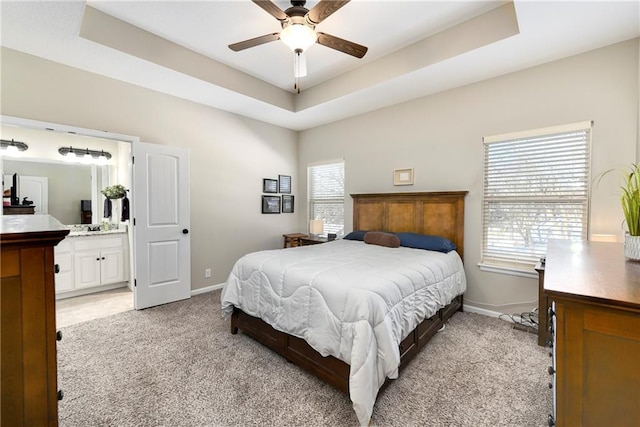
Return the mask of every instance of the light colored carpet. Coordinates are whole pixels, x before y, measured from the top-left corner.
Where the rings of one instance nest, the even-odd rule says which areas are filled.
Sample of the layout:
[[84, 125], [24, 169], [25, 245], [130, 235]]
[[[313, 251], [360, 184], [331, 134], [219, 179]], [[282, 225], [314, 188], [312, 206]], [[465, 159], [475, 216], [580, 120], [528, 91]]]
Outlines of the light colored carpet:
[[[63, 328], [64, 339], [58, 344], [59, 386], [65, 393], [59, 405], [60, 426], [354, 426], [358, 424], [348, 396], [323, 383], [245, 335], [230, 335], [228, 323], [220, 317], [219, 290], [179, 302], [141, 311], [131, 311]], [[504, 321], [472, 313], [457, 313], [409, 365], [377, 398], [372, 423], [381, 426], [544, 426], [551, 407], [551, 396], [546, 369], [549, 363], [547, 352], [537, 345], [533, 334], [514, 330]]]

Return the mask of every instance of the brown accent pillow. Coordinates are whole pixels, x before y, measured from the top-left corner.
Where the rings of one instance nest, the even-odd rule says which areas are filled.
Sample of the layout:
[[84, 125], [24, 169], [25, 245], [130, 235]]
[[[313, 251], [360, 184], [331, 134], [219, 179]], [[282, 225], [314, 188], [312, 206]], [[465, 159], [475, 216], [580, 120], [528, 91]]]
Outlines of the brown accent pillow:
[[396, 248], [400, 246], [400, 239], [394, 234], [385, 232], [377, 231], [370, 231], [365, 234], [364, 239], [364, 243], [388, 247], [392, 248]]

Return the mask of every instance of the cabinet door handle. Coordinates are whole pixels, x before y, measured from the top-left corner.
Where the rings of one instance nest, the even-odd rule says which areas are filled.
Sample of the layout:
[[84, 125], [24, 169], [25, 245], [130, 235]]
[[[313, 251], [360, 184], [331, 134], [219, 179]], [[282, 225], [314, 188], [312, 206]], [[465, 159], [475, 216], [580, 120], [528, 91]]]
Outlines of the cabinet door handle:
[[556, 371], [555, 370], [551, 365], [550, 367], [549, 365], [548, 370], [549, 375], [551, 375], [555, 374]]
[[100, 260], [99, 256], [97, 259], [96, 257], [96, 261], [100, 261]]
[[64, 396], [64, 392], [62, 390], [58, 390], [57, 395], [57, 399], [58, 401], [62, 400]]
[[56, 274], [60, 272], [60, 268], [59, 264], [55, 264], [54, 267], [54, 271]]
[[182, 232], [184, 234], [188, 234], [189, 232], [189, 230], [187, 229], [183, 229]]
[[102, 257], [101, 260], [105, 260], [105, 257]]
[[56, 339], [57, 341], [61, 341], [62, 339], [62, 333], [59, 329], [56, 333]]

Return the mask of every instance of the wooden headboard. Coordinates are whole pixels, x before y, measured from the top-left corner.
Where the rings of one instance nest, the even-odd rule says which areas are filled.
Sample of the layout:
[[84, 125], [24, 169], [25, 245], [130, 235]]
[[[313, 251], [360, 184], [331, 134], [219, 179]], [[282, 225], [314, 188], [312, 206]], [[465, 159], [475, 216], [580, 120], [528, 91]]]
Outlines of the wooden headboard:
[[464, 202], [467, 191], [456, 191], [452, 192], [384, 193], [360, 194], [351, 194], [354, 203], [353, 210], [353, 230], [374, 230], [394, 232], [411, 232], [441, 236], [451, 240], [456, 246], [460, 257], [464, 260]]

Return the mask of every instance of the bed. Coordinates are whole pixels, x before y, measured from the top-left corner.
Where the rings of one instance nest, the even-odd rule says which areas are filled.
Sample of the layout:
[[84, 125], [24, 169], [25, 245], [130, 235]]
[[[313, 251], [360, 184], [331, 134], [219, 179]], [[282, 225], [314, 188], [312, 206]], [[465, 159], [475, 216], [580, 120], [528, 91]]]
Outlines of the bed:
[[453, 243], [457, 249], [451, 252], [368, 244], [362, 241], [341, 239], [319, 245], [255, 252], [239, 259], [223, 288], [221, 300], [223, 314], [230, 318], [231, 333], [236, 334], [240, 330], [331, 385], [350, 395], [359, 422], [364, 425], [369, 423], [377, 393], [388, 378], [393, 379], [455, 312], [462, 309], [466, 280], [462, 263], [464, 251], [464, 199], [467, 192], [353, 194], [353, 230], [382, 230], [395, 233], [415, 233], [440, 236]]

